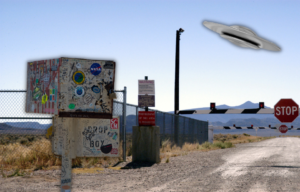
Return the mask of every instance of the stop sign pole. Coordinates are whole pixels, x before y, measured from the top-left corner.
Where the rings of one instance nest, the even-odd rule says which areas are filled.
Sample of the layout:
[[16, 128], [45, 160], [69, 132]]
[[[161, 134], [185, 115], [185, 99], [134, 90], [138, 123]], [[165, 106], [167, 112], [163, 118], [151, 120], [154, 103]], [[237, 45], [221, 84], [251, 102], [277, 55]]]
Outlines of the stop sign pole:
[[298, 104], [291, 99], [281, 99], [274, 107], [274, 116], [282, 123], [292, 123], [299, 115], [299, 108]]

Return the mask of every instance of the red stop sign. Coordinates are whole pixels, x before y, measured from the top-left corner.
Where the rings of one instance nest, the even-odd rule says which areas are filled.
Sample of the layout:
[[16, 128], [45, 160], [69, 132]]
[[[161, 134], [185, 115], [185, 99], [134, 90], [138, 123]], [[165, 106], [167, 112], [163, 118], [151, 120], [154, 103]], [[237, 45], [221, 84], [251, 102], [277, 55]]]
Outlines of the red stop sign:
[[274, 114], [277, 119], [283, 123], [291, 123], [298, 117], [299, 113], [299, 107], [297, 103], [296, 103], [291, 99], [281, 99], [274, 107]]
[[288, 131], [288, 127], [286, 125], [282, 125], [279, 127], [279, 131], [282, 133], [286, 133]]

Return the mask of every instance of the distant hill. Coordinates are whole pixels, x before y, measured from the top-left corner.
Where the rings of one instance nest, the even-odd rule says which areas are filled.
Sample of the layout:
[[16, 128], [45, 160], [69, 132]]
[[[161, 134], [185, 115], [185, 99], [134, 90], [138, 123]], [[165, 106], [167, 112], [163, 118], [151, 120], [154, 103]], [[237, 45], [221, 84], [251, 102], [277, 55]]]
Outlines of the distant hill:
[[15, 127], [8, 125], [5, 123], [0, 123], [0, 134], [29, 134], [27, 135], [32, 134], [46, 134], [46, 130], [44, 129], [25, 128], [21, 128]]
[[4, 123], [13, 127], [24, 128], [42, 129], [48, 129], [52, 124], [53, 123], [49, 124], [41, 124], [37, 122], [6, 122]]

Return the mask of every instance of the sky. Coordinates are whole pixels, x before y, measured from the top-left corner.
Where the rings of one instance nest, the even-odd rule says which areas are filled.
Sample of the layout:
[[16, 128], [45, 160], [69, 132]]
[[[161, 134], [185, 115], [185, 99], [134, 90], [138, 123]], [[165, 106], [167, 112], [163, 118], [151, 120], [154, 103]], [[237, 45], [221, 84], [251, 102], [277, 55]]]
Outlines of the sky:
[[[155, 109], [162, 111], [174, 111], [175, 59], [176, 29], [183, 28], [180, 43], [180, 88], [179, 110], [204, 107], [209, 107], [210, 102], [214, 102], [218, 105], [225, 104], [231, 106], [239, 105], [247, 101], [255, 103], [264, 102], [266, 106], [273, 107], [282, 98], [291, 98], [300, 105], [300, 92], [298, 88], [300, 80], [300, 47], [300, 27], [299, 23], [300, 13], [300, 1], [296, 0], [159, 0], [69, 0], [0, 0], [0, 90], [26, 90], [26, 62], [31, 61], [64, 57], [112, 60], [116, 61], [116, 69], [115, 90], [122, 90], [127, 87], [127, 103], [138, 105], [138, 81], [147, 76], [149, 80], [155, 80]], [[281, 48], [280, 52], [237, 47], [203, 26], [202, 21], [210, 21], [227, 25], [240, 25], [251, 29], [259, 36], [273, 42]]]

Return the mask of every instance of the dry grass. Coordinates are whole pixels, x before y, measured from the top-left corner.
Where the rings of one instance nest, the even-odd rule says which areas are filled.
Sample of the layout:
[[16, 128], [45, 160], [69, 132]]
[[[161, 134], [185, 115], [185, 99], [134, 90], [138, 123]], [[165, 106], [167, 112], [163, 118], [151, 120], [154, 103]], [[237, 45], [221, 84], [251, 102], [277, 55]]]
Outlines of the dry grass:
[[276, 138], [274, 137], [265, 137], [253, 136], [245, 133], [243, 134], [233, 134], [235, 135], [227, 134], [228, 135], [222, 134], [215, 134], [214, 137], [214, 142], [218, 141], [225, 142], [227, 141], [232, 143], [233, 144], [247, 143], [252, 142], [256, 142], [261, 141], [272, 138]]
[[[11, 175], [16, 176], [22, 176], [23, 172], [21, 171], [32, 172], [33, 170], [44, 169], [54, 169], [61, 166], [61, 157], [57, 156], [52, 153], [51, 142], [44, 137], [38, 138], [40, 139], [35, 139], [30, 142], [23, 143], [20, 141], [25, 140], [25, 137], [22, 138], [18, 137], [10, 138], [9, 142], [6, 141], [8, 137], [4, 137], [4, 144], [0, 145], [0, 160], [1, 168], [0, 172], [3, 177], [8, 177]], [[117, 163], [122, 160], [122, 155], [118, 158], [112, 158], [108, 157], [98, 158], [94, 157], [86, 158], [78, 158], [72, 159], [72, 167], [74, 168], [79, 167], [83, 168], [100, 167], [108, 167], [113, 165]], [[8, 172], [10, 175], [7, 175]]]
[[[44, 169], [60, 169], [61, 163], [61, 157], [55, 156], [52, 152], [50, 139], [49, 141], [46, 137], [38, 136], [2, 136], [0, 138], [0, 161], [1, 167], [0, 172], [3, 177], [22, 176], [27, 172], [32, 172], [33, 170]], [[274, 137], [258, 137], [245, 134], [241, 135], [231, 135], [229, 134], [225, 135], [219, 134], [214, 136], [214, 142], [213, 144], [206, 142], [202, 144], [194, 143], [185, 143], [181, 148], [171, 143], [170, 140], [166, 140], [162, 141], [162, 146], [160, 150], [160, 156], [161, 162], [170, 163], [170, 157], [185, 155], [192, 151], [204, 151], [202, 152], [213, 150], [234, 147], [234, 144], [243, 143], [262, 141]], [[74, 171], [79, 173], [80, 172], [77, 168], [94, 169], [90, 171], [100, 171], [104, 168], [110, 167], [122, 161], [123, 157], [122, 150], [119, 158], [108, 158], [110, 157], [98, 158], [94, 157], [88, 158], [76, 158], [72, 160], [72, 166]], [[126, 144], [126, 156], [132, 156], [132, 141], [130, 137]]]

